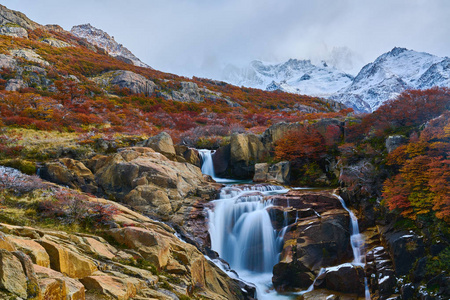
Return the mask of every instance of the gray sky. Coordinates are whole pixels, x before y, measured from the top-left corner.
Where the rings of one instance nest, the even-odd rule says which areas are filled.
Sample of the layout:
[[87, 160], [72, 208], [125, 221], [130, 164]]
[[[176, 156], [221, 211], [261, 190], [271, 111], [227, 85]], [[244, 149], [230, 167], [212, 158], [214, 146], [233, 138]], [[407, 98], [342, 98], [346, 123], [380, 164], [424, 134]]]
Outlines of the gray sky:
[[293, 58], [329, 59], [333, 49], [350, 49], [356, 67], [360, 67], [396, 46], [427, 52], [440, 56], [450, 56], [450, 1], [446, 0], [250, 0], [74, 0], [2, 0], [1, 4], [24, 13], [33, 20], [42, 24], [58, 24], [68, 31], [74, 25], [89, 23], [107, 32], [129, 49], [144, 62], [159, 70], [187, 76], [217, 77], [218, 71], [229, 63], [241, 65], [256, 59], [278, 62]]

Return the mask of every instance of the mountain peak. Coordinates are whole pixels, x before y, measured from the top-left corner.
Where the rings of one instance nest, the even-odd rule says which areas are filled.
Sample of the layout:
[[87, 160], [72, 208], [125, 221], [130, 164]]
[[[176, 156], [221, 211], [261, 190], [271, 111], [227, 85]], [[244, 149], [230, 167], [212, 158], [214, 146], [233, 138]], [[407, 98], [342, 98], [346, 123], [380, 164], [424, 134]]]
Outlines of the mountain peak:
[[144, 63], [138, 58], [129, 50], [121, 44], [117, 43], [114, 39], [115, 38], [104, 31], [93, 26], [89, 23], [72, 26], [71, 33], [75, 36], [86, 39], [90, 43], [104, 50], [109, 54], [114, 57], [118, 58], [126, 62], [137, 66], [151, 68], [146, 64]]
[[388, 54], [392, 56], [397, 56], [402, 53], [406, 51], [408, 51], [408, 49], [399, 47], [394, 47], [391, 51], [386, 54]]

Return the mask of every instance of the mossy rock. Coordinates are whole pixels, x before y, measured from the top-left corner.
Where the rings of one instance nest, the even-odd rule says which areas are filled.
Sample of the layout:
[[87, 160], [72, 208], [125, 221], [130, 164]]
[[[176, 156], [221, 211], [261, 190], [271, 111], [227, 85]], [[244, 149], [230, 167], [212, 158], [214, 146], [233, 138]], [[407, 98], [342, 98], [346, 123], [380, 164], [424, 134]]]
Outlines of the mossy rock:
[[6, 160], [0, 161], [0, 164], [4, 166], [14, 168], [19, 170], [23, 173], [30, 175], [32, 175], [36, 174], [37, 169], [35, 163], [31, 161], [19, 159], [9, 159], [11, 160]]

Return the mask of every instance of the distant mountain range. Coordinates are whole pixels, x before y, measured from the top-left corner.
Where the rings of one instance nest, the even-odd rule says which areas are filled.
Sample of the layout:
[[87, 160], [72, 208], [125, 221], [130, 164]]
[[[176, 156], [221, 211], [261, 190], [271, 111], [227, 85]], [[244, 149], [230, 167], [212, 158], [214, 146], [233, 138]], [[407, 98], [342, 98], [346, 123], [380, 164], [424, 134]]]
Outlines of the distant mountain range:
[[247, 67], [239, 68], [230, 66], [225, 69], [223, 79], [228, 82], [240, 86], [244, 86], [269, 90], [279, 90], [287, 92], [329, 98], [340, 102], [361, 112], [370, 112], [377, 109], [384, 102], [395, 97], [406, 89], [426, 89], [435, 86], [450, 87], [450, 59], [446, 57], [439, 57], [428, 53], [415, 51], [397, 47], [378, 57], [375, 61], [364, 66], [359, 72], [356, 77], [330, 66], [325, 61], [315, 65], [309, 60], [303, 60], [291, 59], [284, 63], [272, 64], [259, 61], [252, 61]]

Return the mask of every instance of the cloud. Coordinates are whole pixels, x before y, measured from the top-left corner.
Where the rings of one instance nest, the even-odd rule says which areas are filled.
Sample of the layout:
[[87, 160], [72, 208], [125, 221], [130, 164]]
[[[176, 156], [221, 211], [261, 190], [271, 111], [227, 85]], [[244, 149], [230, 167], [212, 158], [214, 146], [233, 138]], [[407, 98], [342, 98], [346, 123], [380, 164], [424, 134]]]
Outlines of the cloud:
[[56, 23], [68, 30], [74, 25], [88, 22], [114, 36], [116, 40], [127, 47], [146, 63], [157, 69], [182, 75], [214, 77], [221, 68], [228, 64], [242, 65], [254, 59], [270, 61], [282, 61], [291, 58], [310, 58], [314, 60], [333, 56], [333, 49], [350, 49], [359, 59], [355, 60], [359, 67], [394, 47], [399, 46], [443, 56], [450, 56], [450, 23], [447, 19], [450, 14], [450, 1], [442, 0], [429, 1], [425, 0], [327, 0], [231, 0], [227, 1], [193, 0], [132, 0], [125, 2], [121, 0], [80, 0], [76, 1], [48, 0], [3, 0], [3, 4], [9, 8], [22, 11], [32, 19], [43, 24]]

